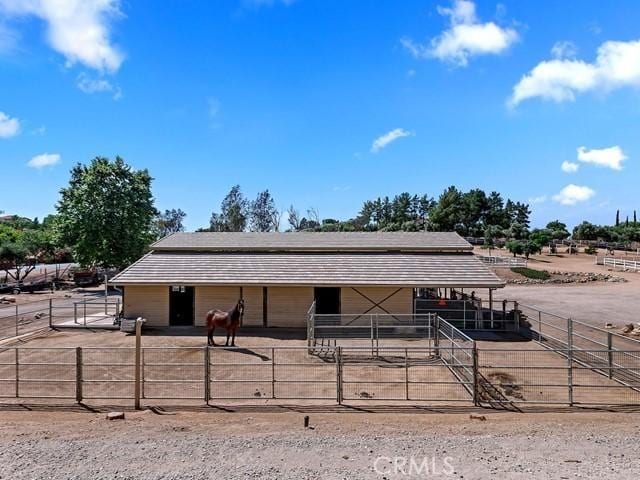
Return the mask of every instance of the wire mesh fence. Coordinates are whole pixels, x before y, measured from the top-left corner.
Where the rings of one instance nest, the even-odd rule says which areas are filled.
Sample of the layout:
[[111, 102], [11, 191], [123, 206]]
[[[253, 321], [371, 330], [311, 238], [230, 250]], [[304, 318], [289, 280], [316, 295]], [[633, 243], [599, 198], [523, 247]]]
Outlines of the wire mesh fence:
[[640, 351], [581, 350], [592, 357], [613, 356], [611, 366], [594, 367], [574, 358], [576, 352], [566, 349], [545, 349], [532, 342], [525, 343], [521, 349], [480, 349], [469, 339], [461, 337], [447, 325], [440, 325], [441, 331], [432, 347], [380, 347], [373, 350], [368, 346], [329, 347], [324, 356], [310, 355], [307, 346], [247, 347], [142, 347], [137, 356], [135, 347], [32, 348], [22, 347], [0, 349], [0, 399], [64, 399], [78, 402], [100, 400], [132, 402], [141, 399], [148, 402], [177, 401], [194, 401], [202, 403], [306, 401], [310, 400], [334, 403], [372, 401], [481, 405], [531, 404], [640, 405], [640, 361], [631, 366], [619, 366], [630, 358], [640, 358]]

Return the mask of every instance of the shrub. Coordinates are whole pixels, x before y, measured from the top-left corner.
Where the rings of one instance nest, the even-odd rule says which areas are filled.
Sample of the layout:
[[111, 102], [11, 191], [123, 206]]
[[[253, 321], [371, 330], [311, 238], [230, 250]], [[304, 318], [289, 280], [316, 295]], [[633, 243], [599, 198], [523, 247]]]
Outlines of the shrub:
[[531, 268], [523, 267], [512, 267], [511, 271], [531, 279], [543, 280], [547, 280], [551, 277], [549, 272], [542, 270], [536, 270]]
[[593, 246], [589, 245], [584, 249], [584, 253], [590, 255], [596, 255], [598, 252], [597, 248], [596, 248]]

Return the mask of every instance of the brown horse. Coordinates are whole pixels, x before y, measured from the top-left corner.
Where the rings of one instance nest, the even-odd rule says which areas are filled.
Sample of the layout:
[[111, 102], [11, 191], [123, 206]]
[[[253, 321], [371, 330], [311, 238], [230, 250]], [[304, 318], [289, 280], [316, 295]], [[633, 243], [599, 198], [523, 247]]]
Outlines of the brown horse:
[[232, 334], [232, 341], [231, 346], [235, 348], [235, 338], [236, 332], [239, 327], [241, 319], [244, 313], [244, 303], [243, 299], [240, 299], [232, 310], [228, 311], [215, 310], [210, 310], [206, 315], [208, 343], [209, 346], [216, 346], [213, 337], [214, 331], [216, 326], [225, 328], [227, 332], [226, 342], [225, 346], [229, 346], [229, 338]]

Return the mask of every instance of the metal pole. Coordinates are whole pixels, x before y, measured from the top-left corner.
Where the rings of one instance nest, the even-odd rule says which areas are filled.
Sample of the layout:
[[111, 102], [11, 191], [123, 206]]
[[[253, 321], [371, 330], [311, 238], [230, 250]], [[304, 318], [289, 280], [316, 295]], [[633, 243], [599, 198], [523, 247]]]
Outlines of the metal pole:
[[83, 398], [82, 385], [82, 380], [83, 376], [82, 371], [82, 347], [76, 347], [76, 403], [81, 403]]
[[208, 406], [210, 399], [210, 353], [209, 346], [206, 346], [204, 352], [204, 373], [205, 371], [204, 380], [205, 384], [204, 385], [204, 391], [205, 401]]
[[49, 328], [52, 328], [53, 326], [53, 314], [52, 299], [49, 299]]
[[15, 335], [16, 337], [19, 336], [19, 308], [18, 304], [16, 304], [15, 309]]
[[342, 405], [343, 399], [343, 381], [342, 374], [343, 376], [342, 367], [342, 347], [338, 346], [336, 349], [336, 387], [337, 403]]
[[104, 280], [105, 286], [105, 290], [104, 294], [105, 298], [105, 315], [108, 315], [108, 277], [106, 273], [105, 272]]
[[572, 319], [568, 318], [567, 326], [568, 334], [568, 352], [567, 356], [568, 362], [568, 394], [569, 406], [573, 406], [573, 352], [572, 329]]
[[86, 301], [84, 301], [83, 304], [83, 316], [84, 320], [83, 323], [86, 328], [87, 320], [86, 303]]
[[439, 320], [440, 320], [439, 316], [436, 314], [434, 314], [435, 318], [435, 322], [434, 343], [434, 352], [436, 357], [439, 357], [439, 336], [440, 324]]
[[610, 379], [612, 378], [613, 370], [612, 371], [613, 363], [613, 354], [612, 350], [613, 346], [612, 344], [613, 342], [613, 338], [611, 332], [607, 332], [607, 346], [608, 368], [608, 378]]
[[145, 399], [145, 357], [144, 350], [142, 347], [141, 352], [141, 374], [140, 372], [141, 378], [141, 399]]
[[370, 314], [370, 327], [371, 333], [370, 331], [371, 341], [371, 351], [372, 357], [374, 354], [374, 329], [373, 318], [373, 314]]
[[272, 390], [272, 399], [276, 399], [275, 390], [275, 350], [273, 346], [271, 349], [271, 372], [272, 380], [271, 378]]
[[479, 390], [478, 359], [478, 355], [477, 348], [475, 342], [474, 343], [472, 351], [473, 375], [473, 400], [474, 406], [479, 406]]
[[135, 372], [134, 393], [134, 397], [135, 409], [140, 409], [141, 387], [140, 389], [141, 379], [141, 331], [143, 322], [142, 319], [137, 319], [135, 332], [136, 336], [135, 343]]
[[493, 289], [489, 288], [489, 296], [490, 316], [490, 321], [491, 327], [493, 330], [494, 326], [494, 319], [493, 300]]
[[542, 332], [542, 328], [541, 311], [538, 311], [538, 341], [542, 342], [543, 340]]
[[408, 402], [409, 398], [409, 379], [408, 360], [408, 350], [409, 349], [405, 348], [405, 398]]
[[77, 304], [75, 301], [73, 305], [74, 307], [74, 323], [76, 324], [78, 323], [77, 318]]
[[19, 398], [19, 349], [15, 347], [15, 388], [16, 398]]

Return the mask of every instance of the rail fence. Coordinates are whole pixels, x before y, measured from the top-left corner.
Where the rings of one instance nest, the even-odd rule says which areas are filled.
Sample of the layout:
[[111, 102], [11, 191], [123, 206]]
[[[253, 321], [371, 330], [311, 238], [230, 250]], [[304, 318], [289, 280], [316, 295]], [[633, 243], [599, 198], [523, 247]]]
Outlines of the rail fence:
[[0, 340], [31, 333], [44, 328], [55, 327], [94, 327], [98, 326], [105, 327], [112, 326], [114, 318], [118, 315], [121, 309], [121, 301], [120, 296], [113, 298], [100, 298], [84, 300], [54, 299], [2, 306], [0, 310]]
[[489, 256], [481, 255], [476, 256], [484, 263], [491, 266], [499, 268], [526, 267], [528, 262], [526, 258], [520, 257]]
[[[324, 355], [309, 355], [307, 346], [285, 347], [143, 347], [137, 356], [135, 348], [123, 347], [29, 348], [24, 346], [0, 349], [0, 400], [9, 401], [65, 399], [74, 402], [130, 401], [139, 404], [186, 401], [210, 404], [282, 402], [290, 400], [318, 401], [334, 403], [371, 402], [412, 402], [416, 403], [474, 405], [502, 408], [520, 404], [617, 405], [640, 405], [640, 361], [633, 367], [623, 366], [629, 358], [640, 359], [640, 351], [581, 350], [592, 357], [613, 356], [612, 379], [575, 357], [576, 351], [565, 349], [542, 349], [531, 343], [519, 350], [477, 348], [471, 339], [465, 338], [450, 330], [446, 337], [444, 331], [437, 344], [430, 347], [380, 347], [372, 353], [370, 347], [339, 346], [327, 348]], [[615, 379], [625, 377], [624, 383]]]
[[636, 260], [630, 260], [614, 257], [605, 257], [602, 259], [602, 263], [605, 267], [609, 267], [615, 269], [627, 270], [640, 271], [640, 261]]

